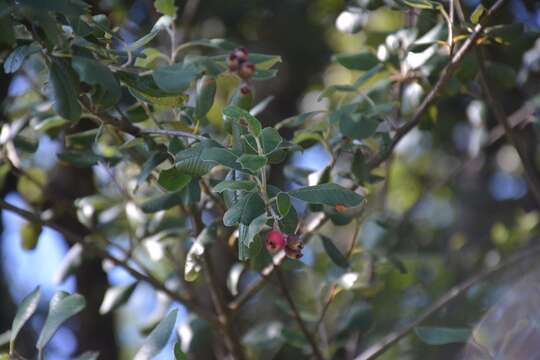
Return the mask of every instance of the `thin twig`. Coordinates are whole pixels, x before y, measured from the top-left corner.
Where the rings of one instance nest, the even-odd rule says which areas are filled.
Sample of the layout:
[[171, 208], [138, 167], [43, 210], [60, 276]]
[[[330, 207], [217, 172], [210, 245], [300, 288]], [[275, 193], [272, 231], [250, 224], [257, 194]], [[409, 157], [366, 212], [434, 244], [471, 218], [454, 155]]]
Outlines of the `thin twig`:
[[354, 360], [368, 360], [376, 358], [409, 333], [416, 327], [432, 316], [440, 309], [475, 285], [492, 275], [500, 271], [518, 264], [526, 259], [540, 254], [540, 245], [537, 245], [523, 250], [518, 253], [511, 256], [494, 267], [483, 271], [454, 287], [437, 300], [424, 311], [414, 320], [400, 329], [391, 333], [379, 341], [357, 356]]
[[218, 319], [225, 338], [225, 342], [231, 355], [236, 360], [242, 360], [245, 358], [243, 352], [242, 347], [234, 330], [233, 324], [222, 292], [218, 281], [215, 272], [210, 255], [208, 251], [204, 251], [203, 257], [206, 279], [207, 277], [208, 286], [215, 309], [218, 315]]
[[266, 281], [274, 271], [286, 259], [286, 255], [284, 251], [281, 251], [273, 257], [272, 263], [265, 268], [260, 274], [261, 277], [248, 286], [244, 291], [233, 300], [229, 303], [228, 307], [233, 314], [237, 312], [242, 305], [243, 305], [250, 299], [265, 285]]
[[516, 150], [524, 168], [525, 176], [529, 182], [530, 188], [538, 204], [540, 205], [540, 181], [537, 174], [538, 174], [533, 164], [528, 157], [523, 145], [516, 136], [513, 128], [510, 124], [507, 116], [501, 104], [496, 97], [494, 89], [490, 87], [485, 66], [485, 58], [481, 50], [476, 49], [476, 53], [479, 63], [479, 80], [487, 102], [492, 110], [494, 116], [503, 127], [507, 137], [510, 142]]
[[324, 360], [321, 350], [319, 348], [317, 343], [307, 327], [303, 319], [302, 319], [298, 309], [291, 295], [288, 290], [282, 271], [277, 267], [275, 272], [282, 292], [293, 313], [295, 319], [304, 335], [308, 341], [312, 349], [314, 358], [320, 360]]
[[122, 268], [135, 278], [140, 281], [148, 283], [157, 290], [163, 292], [172, 299], [181, 303], [191, 310], [195, 312], [203, 318], [212, 323], [216, 322], [215, 316], [208, 311], [197, 304], [190, 298], [181, 295], [169, 289], [160, 281], [150, 275], [140, 273], [129, 265], [126, 260], [121, 260], [110, 254], [106, 251], [101, 249], [94, 244], [86, 241], [84, 238], [73, 232], [60, 226], [53, 222], [43, 219], [39, 216], [29, 211], [19, 208], [0, 199], [0, 208], [7, 210], [16, 214], [29, 221], [46, 226], [55, 230], [61, 234], [68, 240], [82, 245], [87, 248], [93, 253], [105, 259]]
[[440, 76], [437, 82], [430, 92], [426, 96], [413, 116], [411, 120], [398, 129], [386, 151], [380, 153], [369, 161], [368, 166], [369, 169], [374, 169], [387, 159], [403, 137], [419, 124], [423, 115], [434, 102], [439, 94], [450, 79], [456, 69], [462, 62], [466, 53], [473, 47], [483, 31], [487, 20], [502, 6], [505, 0], [497, 0], [494, 5], [490, 7], [480, 21], [475, 27], [471, 34], [455, 54], [450, 61], [442, 71]]

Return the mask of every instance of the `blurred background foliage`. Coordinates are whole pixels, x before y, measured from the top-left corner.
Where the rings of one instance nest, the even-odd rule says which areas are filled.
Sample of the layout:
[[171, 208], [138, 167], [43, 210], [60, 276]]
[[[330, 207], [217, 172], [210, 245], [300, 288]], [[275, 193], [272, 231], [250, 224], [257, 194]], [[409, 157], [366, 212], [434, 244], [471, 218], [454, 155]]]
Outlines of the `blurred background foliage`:
[[[516, 149], [509, 145], [475, 83], [476, 59], [471, 53], [445, 90], [441, 101], [431, 107], [419, 127], [405, 137], [390, 160], [375, 173], [388, 181], [366, 185], [368, 204], [360, 225], [356, 221], [343, 226], [325, 225], [321, 234], [331, 238], [344, 253], [352, 240], [359, 244], [350, 259], [351, 268], [347, 274], [334, 268], [319, 238], [312, 238], [302, 262], [287, 264], [292, 291], [304, 318], [311, 324], [316, 322], [330, 293], [333, 299], [327, 310], [320, 341], [322, 347], [332, 346], [335, 360], [349, 358], [383, 335], [414, 318], [423, 309], [456, 284], [482, 269], [493, 267], [511, 252], [535, 242], [540, 228], [538, 206], [529, 190]], [[332, 59], [333, 54], [353, 53], [369, 49], [380, 56], [382, 51], [397, 54], [402, 43], [413, 41], [440, 23], [440, 17], [430, 11], [400, 10], [390, 1], [367, 0], [347, 1], [335, 0], [243, 1], [177, 1], [179, 30], [188, 38], [227, 38], [255, 52], [281, 55], [278, 77], [255, 86], [256, 100], [274, 97], [260, 118], [266, 127], [297, 114], [323, 109], [334, 109], [351, 95], [337, 92], [318, 100], [325, 88], [352, 83], [365, 71], [347, 69]], [[17, 302], [38, 283], [44, 283], [48, 298], [59, 287], [89, 294], [97, 287], [129, 284], [133, 279], [119, 270], [103, 273], [99, 260], [60, 286], [52, 282], [68, 247], [55, 232], [44, 230], [35, 250], [32, 228], [19, 229], [21, 222], [3, 210], [2, 264], [0, 282], [0, 330], [9, 328]], [[538, 103], [540, 68], [540, 5], [534, 0], [510, 0], [495, 17], [494, 24], [520, 23], [527, 29], [501, 46], [487, 46], [489, 78], [495, 83], [500, 102], [508, 114], [518, 114], [526, 101]], [[78, 346], [100, 349], [104, 359], [130, 358], [141, 342], [145, 330], [168, 306], [143, 285], [138, 287], [128, 305], [115, 314], [102, 317], [78, 316], [59, 333], [46, 358], [67, 360]], [[32, 179], [52, 185], [45, 199], [32, 181], [19, 181], [2, 166], [2, 195], [13, 202], [39, 204], [46, 201], [55, 203], [56, 207], [94, 193], [93, 178], [101, 189], [112, 187], [102, 169], [73, 170], [57, 162], [55, 152], [60, 146], [55, 137], [42, 136], [36, 152], [26, 160], [32, 165]], [[244, 310], [237, 320], [246, 346], [256, 359], [299, 359], [302, 355], [298, 331], [281, 315], [290, 311], [276, 296], [278, 290], [267, 286]], [[428, 325], [473, 329], [508, 286], [534, 270], [534, 261], [475, 287], [431, 318]], [[130, 42], [149, 32], [158, 17], [152, 1], [93, 0], [93, 12], [106, 14], [113, 27], [120, 27], [120, 34]], [[45, 80], [41, 62], [28, 61], [21, 74], [1, 74], [0, 94], [5, 114], [28, 111], [28, 105], [40, 100], [40, 95], [31, 89], [34, 81], [40, 89]], [[271, 182], [285, 188], [303, 180], [294, 166], [315, 173], [326, 167], [330, 155], [318, 144], [294, 156], [271, 173]], [[454, 359], [464, 344], [429, 346], [413, 333], [386, 352], [381, 359]], [[212, 358], [211, 337], [207, 324], [184, 313], [178, 324], [183, 345], [195, 359]], [[399, 111], [406, 116], [414, 111], [443, 64], [436, 58], [427, 76], [420, 75], [404, 85]], [[539, 162], [538, 133], [538, 113], [533, 113], [517, 130], [537, 166]], [[221, 111], [234, 87], [231, 79], [220, 79], [216, 100], [207, 118], [218, 128], [223, 127]], [[21, 341], [22, 353], [32, 354], [33, 339], [46, 313], [47, 296], [39, 307], [39, 315]], [[385, 72], [361, 87], [378, 99], [396, 92], [395, 88], [381, 86], [380, 94], [370, 85], [400, 73]], [[462, 2], [466, 15], [470, 15], [479, 1], [469, 0]], [[164, 49], [168, 47], [166, 34], [160, 34], [153, 44]], [[490, 334], [489, 325], [485, 337], [504, 340], [505, 334]], [[284, 138], [296, 136], [291, 129], [283, 128]], [[88, 306], [98, 309], [102, 299], [94, 299]], [[0, 42], [8, 43], [9, 32], [1, 33]], [[526, 290], [513, 288], [525, 302]], [[0, 50], [2, 58], [10, 52], [5, 44]], [[88, 333], [85, 329], [102, 329], [102, 333]], [[165, 273], [174, 264], [162, 264]], [[294, 180], [282, 174], [293, 173]], [[67, 227], [74, 226], [68, 216]], [[126, 167], [128, 177], [134, 170]], [[74, 232], [86, 231], [75, 226]], [[92, 204], [90, 212], [100, 207]]]

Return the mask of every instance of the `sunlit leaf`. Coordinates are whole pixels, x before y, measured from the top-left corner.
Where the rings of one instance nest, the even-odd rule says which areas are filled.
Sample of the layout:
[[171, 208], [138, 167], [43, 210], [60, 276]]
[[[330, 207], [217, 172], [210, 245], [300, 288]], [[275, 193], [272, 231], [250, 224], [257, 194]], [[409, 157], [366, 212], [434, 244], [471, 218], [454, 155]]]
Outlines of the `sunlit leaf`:
[[137, 282], [133, 282], [132, 284], [125, 286], [117, 286], [108, 288], [106, 292], [102, 303], [98, 312], [103, 315], [111, 312], [115, 310], [126, 303], [129, 299], [135, 289], [137, 285]]
[[41, 293], [40, 287], [38, 286], [29, 294], [24, 298], [17, 308], [17, 311], [12, 324], [9, 342], [10, 342], [10, 349], [13, 350], [17, 336], [22, 328], [25, 324], [32, 316], [36, 310], [38, 306]]
[[173, 331], [177, 316], [177, 310], [173, 310], [159, 323], [145, 340], [143, 344], [134, 357], [134, 360], [150, 360], [160, 352], [166, 345]]
[[23, 45], [16, 48], [11, 52], [4, 62], [4, 73], [13, 73], [21, 68], [26, 58], [31, 55], [40, 51], [41, 47], [36, 43], [32, 43], [28, 45]]
[[373, 54], [369, 52], [366, 51], [355, 54], [340, 54], [335, 56], [335, 60], [340, 64], [345, 67], [352, 70], [358, 70], [367, 71], [371, 69], [379, 63], [378, 58]]
[[78, 294], [74, 294], [70, 295], [64, 292], [57, 292], [50, 301], [49, 310], [45, 323], [38, 338], [36, 346], [41, 352], [62, 324], [67, 320], [83, 310], [86, 305], [84, 297]]

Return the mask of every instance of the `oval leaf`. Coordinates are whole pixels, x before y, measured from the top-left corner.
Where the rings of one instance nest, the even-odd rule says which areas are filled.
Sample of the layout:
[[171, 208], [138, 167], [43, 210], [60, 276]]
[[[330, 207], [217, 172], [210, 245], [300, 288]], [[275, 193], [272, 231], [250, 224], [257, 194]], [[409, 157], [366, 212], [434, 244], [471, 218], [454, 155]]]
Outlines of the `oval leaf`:
[[68, 319], [83, 310], [86, 305], [86, 302], [83, 296], [78, 294], [68, 295], [62, 292], [58, 292], [51, 300], [48, 315], [37, 342], [36, 346], [41, 352], [62, 324]]
[[131, 284], [126, 286], [118, 286], [109, 288], [106, 292], [102, 303], [99, 310], [100, 315], [106, 314], [115, 310], [127, 302], [138, 284], [135, 282]]
[[305, 187], [295, 190], [289, 191], [288, 194], [293, 197], [312, 204], [320, 204], [333, 206], [338, 205], [343, 205], [349, 207], [359, 206], [363, 198], [362, 196], [350, 190], [336, 184], [330, 183], [317, 185]]
[[41, 293], [39, 285], [28, 295], [22, 300], [21, 304], [17, 307], [17, 312], [13, 321], [11, 329], [10, 342], [10, 353], [13, 350], [16, 338], [18, 334], [24, 325], [30, 318], [34, 313], [38, 306]]
[[321, 238], [323, 245], [324, 248], [326, 252], [332, 261], [338, 266], [343, 268], [347, 268], [349, 265], [348, 261], [342, 253], [336, 247], [331, 239], [323, 235], [319, 235]]
[[57, 61], [53, 61], [50, 66], [49, 73], [49, 81], [52, 85], [53, 95], [55, 101], [53, 105], [55, 112], [64, 118], [73, 121], [79, 120], [81, 113], [81, 108], [77, 100], [78, 92], [72, 78], [67, 70]]
[[199, 74], [199, 70], [192, 66], [187, 66], [182, 63], [177, 63], [177, 64], [161, 67], [155, 70], [152, 75], [153, 78], [158, 87], [164, 91], [175, 94], [184, 92], [189, 87], [191, 83]]
[[177, 316], [177, 310], [173, 310], [158, 324], [145, 340], [142, 346], [137, 353], [134, 358], [134, 360], [147, 360], [151, 359], [159, 353], [164, 347], [167, 343], [174, 328]]

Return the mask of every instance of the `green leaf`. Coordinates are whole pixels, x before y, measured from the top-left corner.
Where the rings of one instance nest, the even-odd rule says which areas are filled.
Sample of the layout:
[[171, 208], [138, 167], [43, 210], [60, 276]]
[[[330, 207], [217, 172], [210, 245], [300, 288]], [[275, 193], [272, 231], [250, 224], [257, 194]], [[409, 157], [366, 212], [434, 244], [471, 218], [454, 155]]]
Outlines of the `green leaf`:
[[73, 121], [79, 120], [81, 113], [81, 108], [77, 100], [78, 92], [77, 88], [71, 76], [64, 66], [57, 60], [53, 60], [50, 65], [49, 72], [49, 81], [52, 86], [54, 101], [53, 107], [56, 113], [66, 119]]
[[195, 106], [195, 117], [198, 119], [204, 118], [213, 105], [217, 87], [215, 78], [210, 76], [203, 76], [199, 81], [197, 85], [197, 94]]
[[229, 149], [217, 147], [211, 148], [205, 148], [201, 155], [201, 159], [208, 162], [214, 162], [233, 169], [240, 170], [242, 169], [241, 165], [237, 162], [238, 156]]
[[246, 180], [224, 180], [215, 186], [213, 189], [215, 192], [220, 193], [227, 190], [238, 191], [245, 191], [250, 192], [256, 189], [256, 183], [252, 181]]
[[127, 302], [135, 289], [137, 285], [137, 282], [133, 282], [132, 284], [125, 286], [117, 286], [108, 288], [106, 292], [102, 303], [98, 312], [103, 315], [111, 312], [115, 310]]
[[256, 80], [260, 81], [272, 79], [272, 78], [276, 77], [278, 71], [275, 69], [264, 70], [262, 69], [257, 69], [253, 77], [252, 76], [252, 80]]
[[279, 221], [279, 225], [282, 231], [287, 234], [294, 234], [297, 228], [298, 224], [298, 215], [296, 210], [294, 206], [291, 205], [291, 206], [286, 216], [285, 216], [280, 220]]
[[225, 226], [233, 226], [239, 222], [245, 225], [249, 225], [254, 219], [262, 214], [266, 212], [265, 203], [257, 192], [249, 193], [240, 199], [234, 206], [227, 210], [223, 218], [223, 222]]
[[158, 87], [153, 79], [151, 75], [139, 76], [134, 74], [118, 71], [117, 75], [122, 82], [126, 85], [133, 96], [141, 101], [163, 106], [172, 107], [182, 106], [187, 101], [187, 96], [183, 94], [172, 95], [169, 93], [164, 91]]
[[263, 214], [255, 218], [247, 225], [241, 223], [239, 229], [239, 260], [244, 261], [249, 259], [249, 250], [256, 235], [260, 233], [265, 225], [267, 220], [267, 216], [265, 212]]
[[247, 111], [237, 106], [233, 105], [229, 105], [223, 109], [223, 114], [228, 117], [232, 118], [241, 122], [242, 124], [242, 120], [247, 122], [249, 132], [258, 138], [261, 135], [262, 127], [258, 119], [252, 115]]
[[415, 327], [415, 334], [425, 343], [429, 345], [443, 345], [453, 343], [460, 343], [467, 342], [471, 334], [471, 330], [466, 328], [459, 328], [437, 327]]
[[149, 43], [152, 40], [157, 36], [161, 29], [162, 28], [156, 27], [154, 27], [150, 32], [132, 43], [127, 46], [129, 47], [127, 47], [129, 51], [133, 51], [142, 47]]
[[375, 118], [367, 117], [361, 114], [353, 114], [345, 113], [341, 115], [339, 123], [340, 130], [343, 136], [355, 139], [360, 140], [367, 138], [375, 134], [379, 123]]
[[75, 273], [82, 263], [83, 259], [83, 249], [82, 244], [78, 243], [72, 246], [68, 251], [62, 260], [54, 276], [53, 281], [56, 284], [60, 284], [64, 282], [67, 278]]
[[166, 92], [176, 94], [181, 93], [187, 90], [193, 80], [200, 74], [200, 70], [192, 66], [187, 66], [182, 63], [177, 63], [175, 64], [161, 67], [153, 71], [152, 77], [159, 88]]
[[161, 171], [158, 178], [158, 183], [168, 191], [176, 191], [181, 190], [192, 180], [192, 176], [186, 173], [181, 169], [174, 167], [169, 169]]
[[20, 134], [17, 134], [13, 139], [13, 143], [17, 149], [18, 150], [28, 153], [32, 154], [36, 152], [38, 147], [38, 140], [40, 139], [35, 139], [29, 138]]
[[261, 143], [264, 153], [264, 154], [268, 155], [275, 151], [279, 146], [283, 140], [279, 133], [276, 129], [269, 127], [262, 129], [261, 138]]
[[177, 310], [173, 310], [158, 324], [145, 340], [142, 346], [135, 355], [134, 360], [150, 360], [160, 352], [166, 345], [174, 329], [177, 316]]
[[163, 162], [168, 159], [168, 153], [159, 151], [153, 152], [143, 165], [141, 171], [138, 175], [136, 185], [136, 189], [140, 187], [146, 180], [150, 175], [153, 170]]
[[42, 329], [36, 345], [37, 349], [41, 352], [59, 328], [65, 321], [83, 310], [86, 305], [84, 297], [78, 294], [74, 294], [70, 295], [64, 292], [57, 292], [50, 301], [49, 310], [45, 323]]
[[53, 129], [60, 127], [61, 127], [67, 123], [66, 119], [63, 118], [59, 116], [53, 116], [43, 120], [34, 126], [34, 130], [40, 132], [46, 132]]
[[178, 342], [176, 342], [174, 346], [173, 352], [174, 356], [174, 360], [188, 360], [186, 354], [181, 350], [180, 343]]
[[10, 341], [10, 352], [13, 352], [16, 338], [25, 323], [29, 320], [36, 310], [39, 304], [40, 295], [41, 295], [40, 287], [38, 286], [29, 294], [24, 298], [18, 307], [16, 314], [11, 327]]
[[17, 191], [25, 200], [31, 204], [40, 204], [43, 200], [43, 190], [45, 186], [47, 179], [47, 175], [42, 169], [38, 168], [27, 168], [25, 174], [19, 177], [17, 184]]
[[243, 169], [246, 169], [254, 173], [261, 169], [265, 166], [267, 162], [267, 158], [264, 156], [255, 155], [251, 154], [245, 154], [241, 156], [236, 160], [241, 164], [241, 165]]
[[153, 197], [147, 200], [140, 205], [141, 210], [146, 213], [152, 213], [163, 210], [166, 210], [183, 203], [183, 192], [185, 189]]
[[384, 69], [384, 65], [380, 63], [379, 63], [364, 73], [354, 82], [353, 86], [357, 89], [368, 81], [376, 75], [382, 70]]
[[352, 70], [356, 70], [367, 71], [371, 69], [379, 63], [378, 59], [375, 55], [368, 51], [364, 51], [356, 54], [340, 54], [335, 56], [335, 60], [340, 64], [345, 67]]
[[95, 85], [97, 89], [93, 95], [94, 101], [106, 108], [116, 105], [120, 99], [121, 95], [121, 90], [120, 85], [113, 73], [108, 68], [97, 61], [89, 58], [78, 56], [74, 56], [72, 60], [72, 66], [78, 74], [81, 81], [91, 85]]
[[250, 53], [248, 59], [250, 63], [255, 64], [257, 69], [264, 70], [268, 70], [274, 66], [276, 64], [282, 62], [282, 58], [280, 56], [274, 55], [270, 55], [254, 53]]
[[288, 194], [284, 192], [280, 192], [277, 196], [277, 207], [278, 211], [282, 217], [284, 217], [288, 214], [290, 210], [292, 205]]
[[16, 48], [11, 52], [4, 62], [4, 69], [5, 73], [9, 74], [10, 73], [14, 73], [21, 68], [26, 58], [31, 55], [40, 51], [41, 47], [36, 43], [32, 43], [28, 45], [23, 45]]
[[183, 142], [178, 137], [174, 137], [169, 143], [168, 147], [168, 151], [172, 154], [177, 154], [186, 148]]
[[345, 257], [336, 247], [331, 239], [323, 235], [318, 235], [320, 236], [325, 250], [327, 254], [334, 263], [338, 266], [344, 268], [348, 268], [349, 266], [348, 260]]
[[475, 9], [471, 15], [470, 18], [472, 24], [478, 24], [481, 18], [485, 13], [487, 9], [485, 7], [481, 2]]
[[211, 162], [207, 161], [203, 158], [203, 153], [210, 148], [210, 144], [205, 144], [201, 143], [196, 145], [192, 147], [181, 151], [176, 154], [176, 168], [188, 174], [195, 176], [201, 176], [207, 173], [216, 165]]
[[173, 18], [175, 17], [177, 12], [177, 8], [175, 5], [175, 0], [155, 0], [154, 2], [154, 6], [157, 12], [161, 13], [161, 14], [169, 16]]
[[339, 205], [350, 207], [358, 206], [362, 201], [363, 197], [356, 193], [339, 185], [331, 183], [305, 187], [287, 192], [291, 196], [311, 204], [320, 204], [332, 206]]
[[71, 164], [76, 167], [82, 167], [80, 168], [89, 167], [95, 165], [102, 159], [102, 157], [90, 151], [65, 151], [56, 155], [61, 160]]

